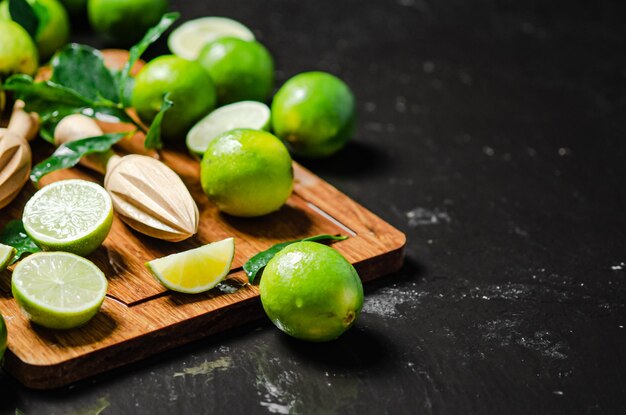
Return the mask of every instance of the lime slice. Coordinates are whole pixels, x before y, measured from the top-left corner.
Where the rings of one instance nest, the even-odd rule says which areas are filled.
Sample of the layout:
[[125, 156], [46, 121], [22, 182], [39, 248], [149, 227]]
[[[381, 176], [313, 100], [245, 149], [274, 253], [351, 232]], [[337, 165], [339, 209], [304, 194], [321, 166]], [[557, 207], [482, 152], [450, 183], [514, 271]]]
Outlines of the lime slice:
[[243, 101], [221, 107], [212, 112], [201, 120], [191, 129], [187, 135], [186, 142], [188, 148], [191, 153], [198, 156], [202, 156], [206, 150], [210, 142], [216, 137], [221, 134], [234, 129], [241, 128], [260, 130], [268, 130], [271, 117], [269, 107], [262, 103], [254, 101]]
[[188, 21], [173, 31], [168, 39], [168, 45], [171, 52], [180, 57], [190, 60], [195, 60], [203, 46], [212, 41], [222, 37], [234, 37], [246, 40], [254, 40], [255, 37], [251, 30], [242, 24], [232, 19], [221, 17], [204, 17]]
[[11, 246], [0, 244], [0, 271], [2, 271], [8, 266], [15, 255], [16, 253], [16, 249]]
[[229, 238], [216, 242], [193, 249], [150, 261], [146, 265], [155, 277], [166, 287], [174, 291], [185, 293], [198, 293], [210, 290], [226, 277], [230, 269], [234, 255], [235, 247], [233, 238]]
[[12, 291], [14, 297], [21, 308], [31, 321], [45, 327], [56, 329], [69, 329], [85, 324], [97, 313], [105, 297], [107, 288], [107, 281], [101, 270], [89, 260], [73, 254], [64, 252], [53, 252], [51, 253], [36, 253], [23, 260], [16, 266], [12, 276]]
[[24, 207], [23, 220], [25, 231], [44, 251], [63, 251], [70, 252], [80, 255], [87, 255], [100, 246], [108, 234], [112, 223], [113, 211], [111, 198], [104, 188], [97, 184], [82, 180], [62, 180], [46, 186], [34, 194]]

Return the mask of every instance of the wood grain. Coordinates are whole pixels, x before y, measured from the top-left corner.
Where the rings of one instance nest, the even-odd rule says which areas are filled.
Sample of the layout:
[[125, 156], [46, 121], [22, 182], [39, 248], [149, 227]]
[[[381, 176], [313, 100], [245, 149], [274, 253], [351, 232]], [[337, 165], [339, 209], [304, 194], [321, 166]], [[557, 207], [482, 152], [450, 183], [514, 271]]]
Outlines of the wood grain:
[[[199, 180], [199, 163], [178, 146], [169, 145], [175, 149], [151, 155], [159, 157], [181, 176], [199, 207], [201, 220], [198, 234], [189, 240], [177, 243], [168, 243], [141, 235], [127, 227], [116, 217], [104, 245], [89, 257], [103, 270], [109, 281], [108, 293], [100, 313], [83, 327], [64, 331], [55, 331], [32, 325], [21, 313], [10, 292], [10, 271], [0, 272], [0, 310], [7, 323], [9, 336], [4, 368], [26, 386], [39, 389], [55, 388], [136, 361], [156, 353], [263, 317], [257, 286], [248, 284], [241, 266], [250, 257], [278, 242], [324, 233], [347, 234], [350, 239], [333, 244], [356, 268], [364, 282], [398, 270], [403, 263], [405, 238], [403, 234], [300, 165], [294, 162], [295, 185], [293, 194], [281, 210], [261, 218], [249, 219], [236, 218], [221, 214], [202, 192]], [[227, 279], [212, 291], [198, 295], [186, 295], [168, 291], [151, 276], [143, 264], [149, 260], [230, 236], [235, 238], [236, 252], [231, 271]], [[0, 228], [10, 220], [21, 217], [22, 208], [35, 189], [29, 183], [19, 196], [0, 214]], [[80, 178], [101, 183], [103, 178], [80, 167], [48, 174], [42, 181], [42, 185], [67, 178]], [[138, 135], [120, 144], [118, 152], [143, 152], [143, 135]], [[54, 150], [45, 142], [38, 140], [32, 144], [35, 163], [46, 157]], [[101, 124], [105, 132], [127, 128], [119, 125]]]

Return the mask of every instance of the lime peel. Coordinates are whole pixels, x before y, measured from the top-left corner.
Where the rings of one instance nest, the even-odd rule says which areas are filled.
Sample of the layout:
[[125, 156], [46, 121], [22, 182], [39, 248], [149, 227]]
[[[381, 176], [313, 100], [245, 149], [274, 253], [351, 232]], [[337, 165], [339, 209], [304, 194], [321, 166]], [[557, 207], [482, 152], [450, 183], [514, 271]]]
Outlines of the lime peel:
[[234, 129], [241, 128], [245, 128], [257, 130], [268, 130], [271, 117], [271, 113], [269, 107], [261, 102], [251, 101], [242, 101], [218, 108], [200, 120], [188, 133], [186, 139], [187, 146], [191, 154], [198, 156], [202, 156], [211, 141], [219, 135]]
[[20, 262], [16, 267], [12, 276], [12, 292], [14, 297], [22, 310], [30, 320], [42, 326], [54, 329], [67, 329], [77, 327], [86, 323], [98, 312], [105, 298], [108, 283], [102, 271], [90, 261], [75, 254], [64, 252], [44, 252], [33, 254]]
[[2, 271], [10, 264], [14, 257], [17, 251], [13, 246], [5, 245], [0, 243], [0, 271]]
[[147, 267], [159, 282], [172, 291], [191, 294], [204, 292], [213, 288], [227, 276], [230, 270], [234, 256], [235, 248], [233, 237], [207, 244], [200, 247], [153, 260], [146, 263]]
[[168, 39], [168, 47], [172, 53], [188, 60], [195, 60], [198, 56], [201, 49], [208, 43], [222, 37], [236, 37], [243, 40], [252, 41], [255, 37], [251, 30], [241, 23], [231, 19], [223, 17], [203, 17], [186, 22], [172, 32]]

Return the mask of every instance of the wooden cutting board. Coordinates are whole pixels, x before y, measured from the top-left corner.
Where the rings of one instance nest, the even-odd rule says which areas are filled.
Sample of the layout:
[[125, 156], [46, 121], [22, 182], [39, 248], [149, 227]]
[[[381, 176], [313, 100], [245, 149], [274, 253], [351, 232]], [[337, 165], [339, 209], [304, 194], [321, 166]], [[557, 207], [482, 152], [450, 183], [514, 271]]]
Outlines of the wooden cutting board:
[[[103, 245], [89, 257], [103, 270], [109, 281], [108, 293], [100, 313], [85, 326], [67, 331], [55, 331], [33, 325], [23, 316], [11, 295], [9, 270], [0, 273], [0, 310], [7, 323], [9, 335], [3, 368], [25, 385], [37, 389], [55, 388], [141, 359], [167, 349], [264, 317], [259, 299], [258, 286], [249, 284], [241, 266], [250, 257], [276, 243], [324, 233], [349, 235], [350, 239], [332, 244], [356, 267], [363, 282], [399, 270], [403, 261], [405, 238], [403, 234], [300, 165], [294, 162], [295, 182], [294, 193], [280, 211], [261, 218], [248, 219], [236, 218], [221, 214], [202, 192], [199, 180], [199, 163], [180, 149], [161, 152], [160, 158], [178, 173], [190, 190], [200, 210], [200, 227], [197, 236], [179, 243], [169, 243], [147, 237], [132, 230], [115, 217], [111, 231]], [[167, 291], [151, 275], [143, 265], [147, 261], [231, 236], [235, 237], [236, 253], [228, 278], [216, 288], [204, 294], [186, 295]], [[20, 218], [23, 206], [35, 190], [28, 183], [19, 197], [0, 213], [0, 228], [12, 219]], [[100, 182], [102, 178], [80, 167], [53, 173], [43, 179], [42, 184], [69, 178], [79, 178]], [[35, 162], [47, 157], [54, 149], [39, 139], [33, 146]], [[123, 144], [120, 151], [142, 152], [142, 137], [138, 135]], [[102, 125], [107, 132], [117, 128], [110, 125]]]

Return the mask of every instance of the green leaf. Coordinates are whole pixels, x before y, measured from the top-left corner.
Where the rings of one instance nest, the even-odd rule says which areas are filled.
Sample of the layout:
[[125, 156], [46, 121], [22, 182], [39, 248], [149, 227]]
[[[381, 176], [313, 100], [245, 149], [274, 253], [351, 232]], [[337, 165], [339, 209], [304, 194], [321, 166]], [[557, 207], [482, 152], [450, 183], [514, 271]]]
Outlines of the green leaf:
[[307, 241], [317, 242], [322, 241], [341, 241], [347, 239], [347, 236], [322, 234], [298, 240], [289, 241], [276, 244], [268, 249], [257, 254], [248, 260], [242, 267], [248, 276], [250, 283], [254, 283], [257, 275], [277, 253], [286, 247], [296, 242]]
[[119, 95], [124, 97], [124, 92], [126, 88], [126, 83], [130, 76], [130, 72], [133, 66], [151, 44], [155, 42], [180, 16], [180, 13], [176, 12], [171, 12], [163, 15], [158, 23], [147, 31], [142, 40], [130, 49], [129, 60], [125, 65], [121, 73], [120, 79], [118, 84], [119, 88]]
[[51, 81], [35, 82], [32, 77], [26, 75], [18, 74], [10, 77], [4, 84], [4, 89], [14, 91], [16, 97], [25, 101], [26, 105], [25, 111], [34, 112], [48, 111], [53, 108], [66, 107], [74, 107], [76, 108], [87, 107], [93, 104], [92, 101], [82, 96], [75, 91], [64, 86]]
[[163, 145], [161, 137], [161, 125], [163, 117], [166, 111], [170, 109], [174, 104], [169, 98], [169, 93], [164, 96], [160, 111], [155, 117], [146, 136], [144, 143], [144, 147], [147, 149], [161, 149]]
[[23, 255], [42, 251], [38, 247], [27, 234], [24, 228], [22, 220], [11, 220], [5, 227], [0, 236], [0, 243], [14, 247], [17, 251], [12, 261], [13, 264]]
[[9, 0], [9, 12], [12, 20], [13, 20], [19, 24], [26, 30], [33, 40], [36, 38], [40, 24], [39, 18], [29, 3], [25, 0]]
[[113, 102], [99, 98], [91, 99], [84, 96], [72, 89], [52, 81], [36, 82], [30, 77], [25, 75], [14, 75], [8, 79], [4, 85], [5, 89], [14, 91], [15, 95], [26, 102], [25, 111], [38, 113], [41, 120], [41, 135], [47, 141], [54, 143], [54, 130], [59, 121], [67, 115], [78, 113], [95, 118], [99, 118], [117, 122], [135, 123], [125, 110]]
[[40, 179], [47, 174], [57, 170], [73, 167], [77, 164], [83, 156], [92, 153], [100, 153], [109, 150], [112, 146], [123, 138], [128, 133], [113, 133], [100, 136], [86, 138], [70, 142], [62, 145], [48, 158], [36, 165], [31, 171], [30, 179], [36, 186]]
[[98, 50], [85, 45], [73, 44], [69, 44], [56, 54], [52, 60], [51, 65], [53, 70], [51, 80], [53, 82], [73, 90], [82, 96], [95, 102], [105, 100], [115, 103], [120, 103], [120, 98], [116, 83], [110, 71], [105, 67], [102, 53]]

